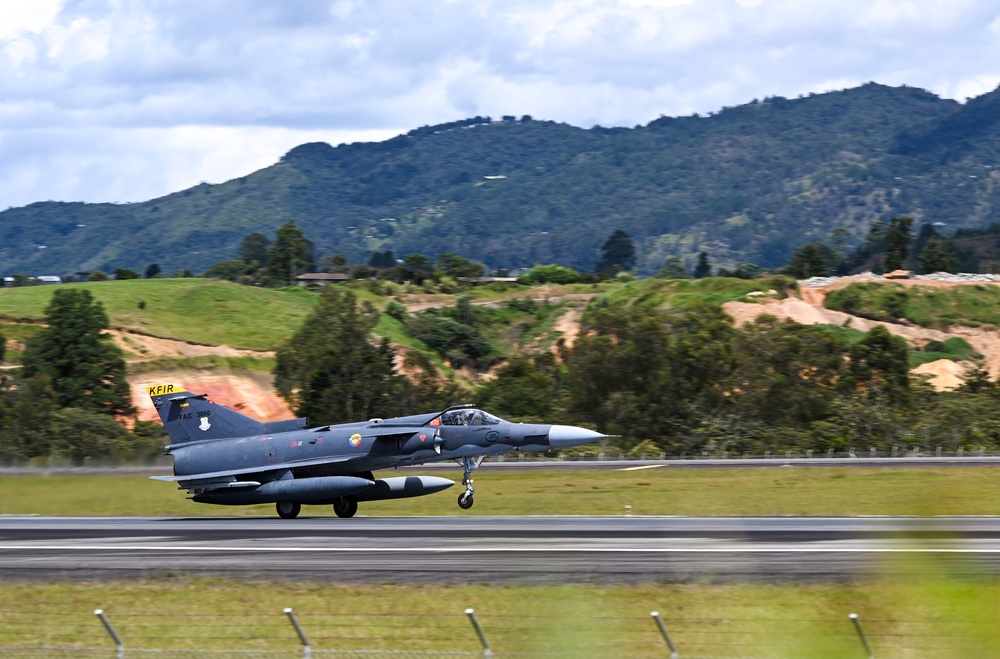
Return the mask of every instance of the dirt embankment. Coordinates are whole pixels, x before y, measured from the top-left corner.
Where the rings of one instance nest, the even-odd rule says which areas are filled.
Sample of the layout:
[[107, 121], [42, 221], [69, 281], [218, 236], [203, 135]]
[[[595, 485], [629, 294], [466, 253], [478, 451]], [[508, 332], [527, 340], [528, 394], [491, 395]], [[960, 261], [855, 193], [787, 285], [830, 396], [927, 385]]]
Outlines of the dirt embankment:
[[[907, 340], [913, 347], [921, 347], [931, 340], [944, 341], [953, 337], [959, 337], [967, 341], [975, 351], [984, 356], [984, 365], [994, 380], [1000, 375], [1000, 331], [956, 326], [946, 332], [905, 324], [876, 321], [823, 308], [825, 297], [829, 292], [856, 282], [881, 281], [871, 277], [860, 275], [853, 277], [843, 277], [825, 286], [810, 287], [800, 283], [800, 297], [791, 297], [779, 300], [770, 299], [757, 303], [729, 302], [723, 305], [723, 310], [732, 317], [737, 326], [750, 322], [765, 313], [781, 319], [789, 319], [802, 324], [816, 324], [847, 325], [861, 331], [867, 331], [877, 325], [883, 326], [891, 333]], [[912, 369], [913, 374], [929, 376], [929, 382], [939, 390], [956, 388], [964, 381], [964, 371], [972, 363], [958, 363], [947, 360], [940, 360]], [[983, 282], [954, 282], [935, 280], [897, 280], [893, 282], [908, 286], [926, 286], [940, 288], [979, 284]]]
[[208, 394], [211, 401], [231, 408], [260, 421], [272, 421], [293, 418], [294, 414], [285, 401], [276, 394], [273, 387], [273, 379], [267, 374], [218, 375], [195, 371], [173, 370], [147, 373], [129, 377], [133, 403], [138, 410], [139, 420], [158, 421], [157, 413], [150, 403], [146, 390], [147, 386], [159, 384], [175, 384], [195, 394]]

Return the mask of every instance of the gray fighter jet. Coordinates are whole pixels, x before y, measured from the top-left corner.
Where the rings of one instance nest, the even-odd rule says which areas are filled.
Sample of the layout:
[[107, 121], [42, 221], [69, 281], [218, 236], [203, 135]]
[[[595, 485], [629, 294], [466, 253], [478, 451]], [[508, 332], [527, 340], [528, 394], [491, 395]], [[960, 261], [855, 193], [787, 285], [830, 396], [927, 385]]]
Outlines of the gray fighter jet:
[[452, 406], [442, 412], [308, 428], [304, 419], [263, 423], [171, 384], [149, 386], [147, 390], [172, 442], [164, 451], [174, 457], [174, 475], [152, 478], [179, 484], [197, 502], [230, 505], [274, 503], [281, 518], [296, 518], [303, 504], [332, 505], [337, 517], [352, 518], [361, 502], [413, 497], [435, 493], [455, 485], [451, 480], [426, 475], [375, 479], [374, 470], [453, 459], [463, 467], [465, 491], [457, 498], [460, 508], [472, 508], [474, 492], [472, 474], [487, 456], [517, 451], [544, 451], [581, 445], [605, 438], [604, 434], [573, 426], [510, 423], [469, 405]]

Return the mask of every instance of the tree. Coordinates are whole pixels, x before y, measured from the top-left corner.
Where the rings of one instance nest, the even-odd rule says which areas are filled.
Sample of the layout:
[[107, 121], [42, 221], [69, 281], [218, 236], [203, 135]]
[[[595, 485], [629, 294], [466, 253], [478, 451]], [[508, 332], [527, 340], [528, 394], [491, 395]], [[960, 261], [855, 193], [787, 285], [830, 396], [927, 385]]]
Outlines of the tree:
[[417, 285], [422, 285], [425, 280], [433, 277], [433, 270], [430, 258], [420, 253], [407, 255], [403, 261], [403, 266], [406, 271], [406, 276]]
[[908, 347], [906, 341], [889, 333], [882, 325], [877, 325], [868, 332], [866, 337], [854, 345], [849, 352], [849, 363], [847, 372], [839, 383], [842, 389], [858, 392], [864, 392], [869, 398], [876, 398], [883, 395], [893, 403], [906, 402], [909, 383]]
[[162, 270], [158, 263], [152, 263], [147, 266], [144, 277], [148, 279], [156, 278], [162, 274]]
[[239, 249], [239, 255], [240, 259], [249, 264], [256, 262], [259, 267], [266, 267], [268, 263], [268, 252], [270, 245], [270, 239], [262, 233], [257, 232], [247, 235], [241, 242]]
[[613, 232], [601, 247], [602, 258], [595, 267], [595, 271], [600, 274], [613, 275], [621, 271], [628, 271], [634, 268], [636, 259], [634, 246], [629, 234], [619, 228]]
[[656, 278], [675, 279], [686, 279], [690, 278], [685, 268], [683, 261], [678, 256], [671, 256], [666, 259], [664, 264], [656, 274]]
[[240, 259], [234, 259], [213, 263], [201, 276], [205, 278], [221, 279], [229, 281], [235, 281], [247, 272], [248, 264]]
[[391, 268], [397, 265], [395, 256], [392, 250], [387, 250], [380, 252], [374, 252], [368, 262], [368, 266], [374, 269], [381, 270]]
[[315, 423], [323, 424], [356, 421], [382, 416], [393, 416], [395, 395], [401, 383], [393, 371], [394, 352], [385, 340], [375, 344], [370, 335], [379, 318], [379, 312], [368, 302], [358, 305], [354, 293], [335, 286], [324, 289], [312, 313], [288, 343], [277, 350], [275, 371], [275, 386], [279, 394], [295, 408], [297, 414], [308, 417]]
[[788, 266], [789, 274], [798, 279], [807, 279], [811, 277], [826, 277], [831, 274], [836, 261], [836, 253], [828, 246], [823, 243], [814, 242], [802, 246], [794, 253]]
[[481, 277], [485, 275], [486, 269], [484, 265], [480, 263], [476, 263], [456, 254], [450, 253], [443, 253], [438, 255], [437, 264], [437, 268], [453, 278], [464, 277]]
[[698, 254], [698, 260], [693, 272], [693, 276], [696, 280], [712, 276], [711, 275], [711, 267], [709, 262], [709, 258], [706, 252], [703, 251]]
[[295, 275], [314, 269], [314, 247], [312, 242], [306, 238], [302, 230], [292, 221], [288, 221], [277, 230], [274, 245], [267, 253], [267, 270], [274, 281], [293, 283]]
[[118, 268], [113, 271], [114, 276], [116, 280], [122, 280], [139, 279], [139, 274], [134, 271], [122, 268]]
[[322, 264], [325, 272], [336, 273], [345, 273], [349, 272], [349, 268], [347, 260], [345, 256], [341, 254], [334, 254], [330, 255], [327, 255], [322, 258]]
[[903, 268], [909, 253], [909, 247], [912, 240], [910, 229], [913, 223], [913, 219], [909, 217], [892, 217], [886, 236], [885, 267], [887, 271], [897, 270]]
[[552, 264], [550, 265], [537, 265], [519, 278], [519, 282], [530, 286], [549, 283], [560, 284], [569, 284], [579, 282], [581, 278], [580, 274], [572, 269]]
[[932, 237], [928, 241], [919, 255], [920, 271], [923, 274], [938, 272], [954, 272], [957, 266], [957, 258], [950, 244], [946, 239], [939, 237]]
[[555, 383], [530, 360], [523, 355], [513, 358], [498, 371], [495, 378], [483, 385], [476, 394], [476, 404], [494, 411], [502, 417], [528, 417], [540, 419], [550, 418], [553, 412], [556, 395]]
[[60, 406], [80, 408], [120, 416], [133, 414], [129, 385], [125, 378], [125, 363], [121, 352], [103, 331], [108, 325], [108, 318], [100, 302], [94, 301], [89, 290], [64, 289], [55, 291], [49, 304], [45, 310], [47, 327], [29, 338], [23, 357], [23, 376], [28, 379], [38, 375], [48, 376]]

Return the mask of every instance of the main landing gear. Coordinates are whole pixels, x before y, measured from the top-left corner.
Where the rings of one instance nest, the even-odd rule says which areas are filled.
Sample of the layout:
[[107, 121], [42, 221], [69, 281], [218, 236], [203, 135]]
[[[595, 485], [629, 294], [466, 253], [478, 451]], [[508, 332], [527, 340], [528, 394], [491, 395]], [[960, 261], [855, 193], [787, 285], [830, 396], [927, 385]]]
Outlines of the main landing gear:
[[459, 507], [465, 510], [470, 509], [474, 503], [474, 492], [472, 474], [481, 464], [485, 456], [477, 457], [466, 457], [459, 460], [464, 470], [463, 483], [466, 487], [466, 491], [458, 497], [458, 503]]
[[358, 512], [358, 501], [352, 497], [348, 496], [334, 500], [333, 509], [336, 515], [341, 518], [351, 518]]
[[301, 510], [301, 504], [294, 502], [278, 502], [276, 505], [277, 514], [284, 519], [293, 519], [297, 517]]

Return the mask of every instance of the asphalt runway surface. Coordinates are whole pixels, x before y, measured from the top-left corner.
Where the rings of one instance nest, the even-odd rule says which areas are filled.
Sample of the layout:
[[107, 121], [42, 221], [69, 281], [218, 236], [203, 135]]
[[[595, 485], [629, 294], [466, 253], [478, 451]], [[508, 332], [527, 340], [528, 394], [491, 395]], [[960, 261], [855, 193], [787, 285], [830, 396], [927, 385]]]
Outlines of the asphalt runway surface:
[[410, 583], [632, 584], [637, 583], [773, 583], [845, 581], [891, 575], [941, 574], [997, 577], [1000, 572], [1000, 517], [933, 518], [698, 518], [640, 517], [453, 517], [303, 517], [293, 520], [266, 517], [238, 518], [104, 518], [0, 517], [0, 579], [63, 580], [179, 576], [222, 576], [251, 579], [284, 579], [335, 582]]

